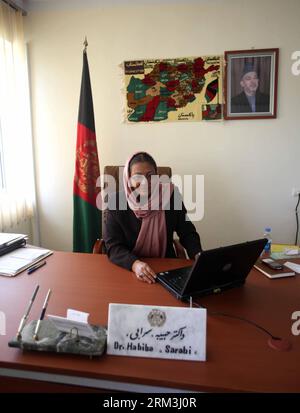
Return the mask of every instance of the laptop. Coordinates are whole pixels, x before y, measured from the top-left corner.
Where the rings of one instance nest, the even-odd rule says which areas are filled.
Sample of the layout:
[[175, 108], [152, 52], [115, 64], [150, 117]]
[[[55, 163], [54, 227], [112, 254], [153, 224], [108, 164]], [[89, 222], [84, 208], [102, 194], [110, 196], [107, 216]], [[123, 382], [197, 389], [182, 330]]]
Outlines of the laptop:
[[191, 297], [219, 293], [225, 290], [244, 285], [247, 276], [263, 250], [268, 240], [264, 238], [257, 240], [219, 248], [203, 251], [197, 258], [192, 266], [161, 272], [157, 274], [157, 280], [177, 298], [183, 301], [187, 301]]

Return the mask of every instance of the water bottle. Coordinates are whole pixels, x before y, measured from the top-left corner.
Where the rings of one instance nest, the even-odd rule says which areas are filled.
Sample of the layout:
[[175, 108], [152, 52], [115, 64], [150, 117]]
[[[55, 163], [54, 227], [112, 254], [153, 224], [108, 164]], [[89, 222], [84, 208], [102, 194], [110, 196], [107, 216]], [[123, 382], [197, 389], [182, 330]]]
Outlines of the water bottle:
[[265, 246], [264, 248], [264, 252], [266, 253], [270, 253], [271, 251], [272, 238], [271, 237], [271, 229], [270, 227], [266, 227], [264, 233], [263, 238], [266, 238], [268, 241]]

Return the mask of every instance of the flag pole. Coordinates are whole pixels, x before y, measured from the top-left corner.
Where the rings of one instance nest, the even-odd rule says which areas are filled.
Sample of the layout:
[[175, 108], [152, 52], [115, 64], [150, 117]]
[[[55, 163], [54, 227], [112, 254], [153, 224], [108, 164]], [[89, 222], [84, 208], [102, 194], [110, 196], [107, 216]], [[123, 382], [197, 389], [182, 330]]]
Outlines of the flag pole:
[[73, 251], [91, 253], [96, 240], [101, 237], [102, 232], [101, 227], [101, 222], [102, 214], [97, 205], [97, 199], [99, 192], [97, 185], [97, 181], [100, 175], [99, 163], [96, 138], [92, 94], [87, 54], [87, 48], [88, 44], [86, 36], [84, 41], [82, 73], [79, 104], [77, 127], [75, 170], [73, 185]]
[[83, 52], [86, 53], [86, 51], [88, 44], [87, 38], [85, 35], [85, 39], [83, 45], [84, 45], [84, 49]]

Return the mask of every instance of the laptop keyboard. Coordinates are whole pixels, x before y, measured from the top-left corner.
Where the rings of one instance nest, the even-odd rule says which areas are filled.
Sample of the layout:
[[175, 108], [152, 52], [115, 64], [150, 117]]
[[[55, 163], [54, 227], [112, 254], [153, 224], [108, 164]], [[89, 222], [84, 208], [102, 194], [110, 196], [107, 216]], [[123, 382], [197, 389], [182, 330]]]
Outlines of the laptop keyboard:
[[180, 290], [182, 290], [183, 287], [185, 283], [186, 279], [186, 277], [179, 275], [169, 280], [170, 285], [171, 285]]
[[182, 268], [169, 271], [163, 272], [158, 273], [159, 278], [160, 278], [165, 281], [171, 286], [172, 286], [178, 290], [182, 290], [184, 286], [188, 276], [190, 274], [191, 268], [192, 267], [184, 267], [186, 268]]

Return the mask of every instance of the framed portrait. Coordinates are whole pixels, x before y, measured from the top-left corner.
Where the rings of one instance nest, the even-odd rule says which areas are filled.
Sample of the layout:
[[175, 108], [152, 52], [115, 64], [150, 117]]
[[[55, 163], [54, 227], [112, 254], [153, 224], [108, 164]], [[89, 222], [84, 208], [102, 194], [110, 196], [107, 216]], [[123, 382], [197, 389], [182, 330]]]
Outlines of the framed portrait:
[[276, 118], [277, 112], [277, 91], [278, 63], [279, 49], [261, 49], [257, 50], [253, 49], [251, 50], [225, 51], [225, 77], [224, 90], [225, 94], [224, 119], [228, 120], [235, 119], [257, 119]]

